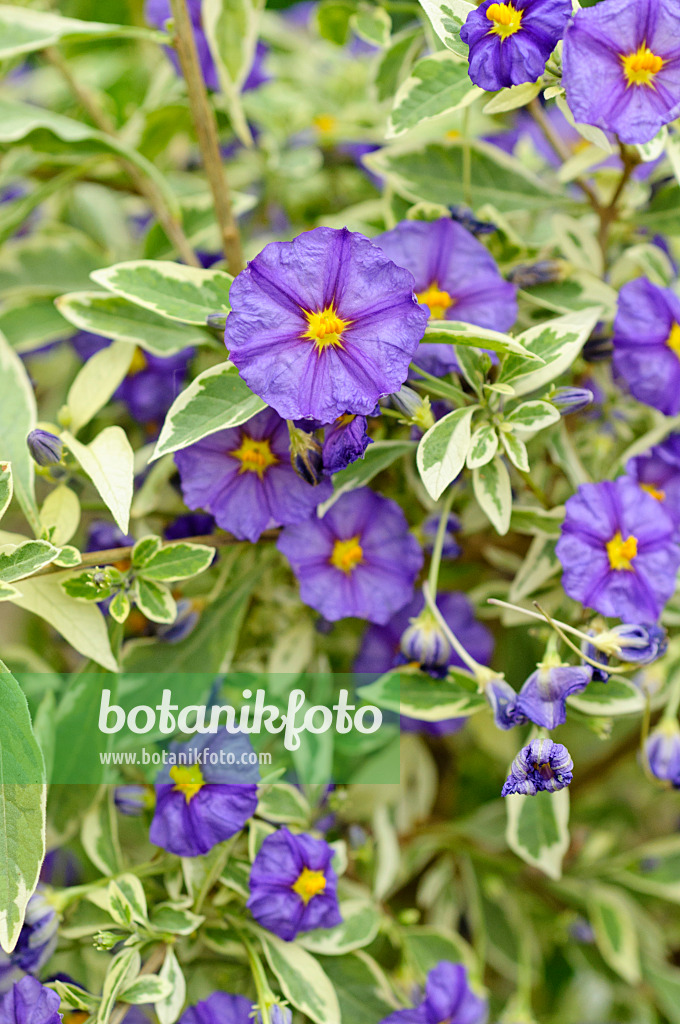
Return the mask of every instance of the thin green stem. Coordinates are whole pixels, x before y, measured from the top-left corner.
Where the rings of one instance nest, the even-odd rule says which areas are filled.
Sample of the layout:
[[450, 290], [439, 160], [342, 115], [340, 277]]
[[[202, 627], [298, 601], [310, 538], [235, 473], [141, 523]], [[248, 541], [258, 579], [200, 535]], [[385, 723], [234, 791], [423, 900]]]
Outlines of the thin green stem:
[[455, 492], [452, 486], [450, 486], [442, 504], [439, 522], [432, 554], [431, 559], [428, 577], [428, 586], [431, 593], [436, 597], [438, 586], [438, 580], [441, 562], [443, 546], [450, 512], [454, 498]]

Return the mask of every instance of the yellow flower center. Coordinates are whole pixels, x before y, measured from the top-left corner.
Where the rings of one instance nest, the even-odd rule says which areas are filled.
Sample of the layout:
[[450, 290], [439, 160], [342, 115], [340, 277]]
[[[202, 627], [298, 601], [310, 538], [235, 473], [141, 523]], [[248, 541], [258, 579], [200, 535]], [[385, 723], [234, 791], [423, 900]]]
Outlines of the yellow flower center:
[[270, 443], [267, 439], [259, 441], [246, 436], [245, 435], [239, 448], [232, 451], [228, 454], [242, 462], [238, 473], [251, 472], [257, 473], [258, 477], [262, 479], [266, 470], [279, 461], [276, 455], [271, 450]]
[[187, 805], [205, 784], [200, 765], [196, 764], [186, 765], [176, 765], [170, 768], [169, 774], [171, 779], [175, 782], [174, 791], [183, 793]]
[[494, 3], [489, 6], [486, 12], [487, 19], [493, 23], [490, 32], [499, 35], [502, 41], [521, 29], [522, 11], [515, 9], [512, 3], [506, 2], [501, 3]]
[[430, 317], [434, 319], [443, 319], [447, 311], [456, 303], [456, 299], [447, 292], [439, 288], [437, 282], [433, 282], [430, 286], [423, 291], [416, 293], [418, 301], [428, 306], [430, 310]]
[[320, 352], [329, 347], [343, 348], [342, 334], [348, 328], [351, 322], [344, 320], [337, 315], [333, 303], [319, 312], [303, 311], [308, 323], [308, 329], [302, 336], [314, 341], [316, 350]]
[[329, 560], [331, 565], [343, 572], [349, 575], [354, 569], [358, 565], [363, 561], [363, 550], [359, 542], [359, 537], [357, 536], [344, 540], [336, 540]]
[[325, 890], [326, 886], [326, 879], [323, 872], [318, 870], [311, 870], [305, 867], [292, 887], [293, 891], [298, 895], [306, 905], [317, 895]]
[[666, 497], [666, 494], [664, 490], [656, 488], [653, 484], [641, 484], [641, 489], [645, 491], [658, 501], [664, 501]]
[[661, 69], [665, 63], [665, 59], [655, 54], [643, 43], [635, 53], [620, 55], [628, 86], [642, 85], [655, 89], [654, 78]]
[[337, 119], [334, 115], [323, 113], [313, 117], [313, 123], [320, 133], [325, 134], [331, 133], [337, 125]]
[[147, 368], [148, 362], [142, 349], [136, 346], [128, 371], [128, 376], [134, 376]]
[[608, 557], [611, 569], [616, 570], [633, 571], [632, 561], [637, 555], [637, 538], [631, 534], [624, 540], [620, 531], [617, 531], [613, 538], [607, 542], [606, 547]]
[[666, 342], [667, 347], [680, 359], [680, 324], [674, 322]]

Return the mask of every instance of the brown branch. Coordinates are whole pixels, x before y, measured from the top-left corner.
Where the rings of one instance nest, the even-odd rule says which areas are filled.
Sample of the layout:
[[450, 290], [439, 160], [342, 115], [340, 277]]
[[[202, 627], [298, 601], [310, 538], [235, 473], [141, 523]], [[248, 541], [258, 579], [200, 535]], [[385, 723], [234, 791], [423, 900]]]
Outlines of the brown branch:
[[[554, 129], [546, 115], [544, 109], [536, 97], [528, 105], [529, 112], [550, 145], [564, 163], [573, 155], [566, 144]], [[593, 188], [581, 178], [577, 178], [573, 181], [585, 194], [594, 210], [599, 213], [601, 205]]]
[[[196, 267], [201, 266], [184, 232], [182, 225], [169, 208], [165, 199], [155, 182], [148, 178], [132, 163], [121, 155], [115, 154], [133, 183], [136, 191], [148, 201], [154, 212], [158, 221], [183, 261], [189, 265]], [[74, 76], [58, 50], [48, 46], [44, 52], [47, 59], [61, 75], [75, 97], [99, 130], [113, 139], [118, 140], [118, 135], [114, 124], [89, 90], [81, 85]]]
[[636, 166], [640, 162], [635, 152], [622, 144], [620, 144], [620, 152], [623, 168], [619, 181], [610, 202], [599, 211], [600, 221], [600, 226], [598, 234], [598, 241], [603, 257], [605, 270], [607, 266], [607, 252], [610, 226], [617, 218], [619, 211], [618, 204], [622, 194]]
[[229, 185], [226, 176], [220, 151], [215, 114], [209, 102], [200, 66], [192, 27], [185, 0], [170, 0], [174, 21], [174, 41], [186, 85], [192, 117], [197, 136], [203, 163], [215, 204], [215, 214], [220, 230], [228, 269], [231, 274], [236, 275], [243, 269], [244, 262], [239, 230], [234, 216]]

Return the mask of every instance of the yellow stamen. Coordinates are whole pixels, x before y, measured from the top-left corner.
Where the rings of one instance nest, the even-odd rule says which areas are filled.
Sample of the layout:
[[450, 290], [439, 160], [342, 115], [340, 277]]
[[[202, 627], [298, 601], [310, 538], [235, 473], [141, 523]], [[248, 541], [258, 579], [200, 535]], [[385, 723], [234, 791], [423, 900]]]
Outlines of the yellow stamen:
[[337, 119], [334, 115], [322, 113], [313, 118], [313, 123], [320, 133], [325, 134], [331, 133], [337, 127]]
[[633, 571], [632, 561], [637, 555], [637, 538], [631, 534], [624, 540], [620, 531], [617, 531], [613, 538], [607, 542], [606, 547], [609, 562], [611, 569], [616, 570]]
[[318, 870], [311, 870], [305, 867], [292, 887], [293, 891], [298, 895], [306, 905], [317, 895], [325, 890], [326, 886], [326, 879], [323, 872]]
[[343, 572], [349, 575], [354, 569], [358, 565], [363, 561], [363, 550], [359, 542], [359, 537], [357, 536], [344, 540], [336, 540], [329, 560], [331, 565]]
[[257, 473], [259, 479], [263, 479], [264, 474], [267, 469], [279, 461], [276, 455], [271, 451], [270, 442], [266, 439], [260, 441], [244, 436], [239, 448], [228, 453], [241, 462], [239, 473], [250, 472]]
[[658, 501], [664, 501], [666, 497], [666, 493], [664, 490], [656, 488], [653, 484], [641, 484], [641, 489], [645, 491]]
[[455, 304], [457, 300], [447, 292], [440, 289], [436, 282], [432, 282], [428, 288], [423, 291], [416, 293], [418, 301], [428, 306], [430, 310], [430, 317], [434, 319], [443, 319], [447, 311]]
[[176, 765], [170, 768], [169, 774], [171, 779], [175, 782], [174, 791], [183, 793], [187, 805], [205, 784], [200, 765], [196, 764], [186, 765]]
[[628, 87], [635, 85], [643, 85], [655, 89], [654, 78], [665, 63], [665, 59], [655, 54], [643, 43], [635, 53], [620, 55]]
[[513, 4], [508, 2], [494, 3], [489, 6], [486, 12], [486, 18], [494, 24], [489, 32], [499, 35], [503, 41], [520, 30], [523, 11], [514, 8]]
[[350, 326], [351, 322], [344, 320], [338, 316], [333, 304], [320, 311], [303, 311], [309, 326], [303, 337], [314, 341], [316, 350], [321, 351], [329, 347], [343, 348], [343, 332]]
[[680, 358], [680, 324], [674, 321], [669, 335], [666, 341], [666, 345], [671, 349], [678, 358]]
[[134, 376], [146, 369], [148, 364], [144, 352], [138, 347], [136, 347], [128, 371], [128, 376]]

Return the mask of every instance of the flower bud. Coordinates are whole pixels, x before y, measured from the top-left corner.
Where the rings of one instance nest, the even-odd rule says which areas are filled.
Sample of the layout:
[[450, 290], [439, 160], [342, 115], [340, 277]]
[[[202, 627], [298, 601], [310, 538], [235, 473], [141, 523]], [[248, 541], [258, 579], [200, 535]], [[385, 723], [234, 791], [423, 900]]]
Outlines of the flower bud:
[[289, 423], [290, 449], [291, 463], [296, 473], [304, 480], [312, 486], [318, 485], [323, 479], [323, 461], [321, 445], [315, 436]]
[[586, 388], [566, 387], [559, 387], [550, 397], [550, 401], [559, 411], [561, 415], [567, 415], [581, 410], [585, 408], [594, 401], [594, 395], [592, 391]]
[[527, 288], [543, 284], [551, 283], [562, 280], [564, 276], [564, 262], [556, 259], [545, 259], [532, 264], [521, 264], [513, 268], [507, 275], [508, 279], [519, 288]]
[[63, 444], [60, 438], [46, 430], [34, 429], [27, 437], [27, 443], [31, 456], [38, 465], [44, 467], [57, 464], [61, 461], [63, 453]]
[[461, 205], [449, 206], [449, 211], [452, 219], [463, 226], [466, 230], [475, 235], [489, 234], [498, 231], [497, 225], [492, 222], [482, 221], [476, 218], [473, 212], [468, 207]]
[[665, 628], [655, 625], [646, 626], [632, 623], [619, 625], [594, 636], [592, 647], [609, 656], [614, 655], [622, 661], [640, 664], [649, 664], [663, 656], [667, 648], [667, 637]]
[[649, 736], [646, 743], [646, 754], [650, 770], [655, 777], [663, 781], [669, 782], [674, 788], [680, 788], [680, 728], [675, 720], [663, 720]]
[[428, 668], [441, 667], [447, 665], [452, 653], [451, 645], [429, 609], [425, 608], [417, 617], [411, 620], [401, 639], [401, 650], [407, 659]]
[[398, 393], [394, 393], [390, 396], [395, 407], [404, 415], [406, 423], [413, 425], [424, 432], [434, 425], [434, 417], [431, 410], [430, 397], [422, 397], [404, 384]]
[[147, 809], [152, 808], [155, 802], [153, 792], [150, 788], [143, 785], [126, 785], [116, 787], [114, 791], [114, 802], [117, 810], [125, 816], [138, 817]]

